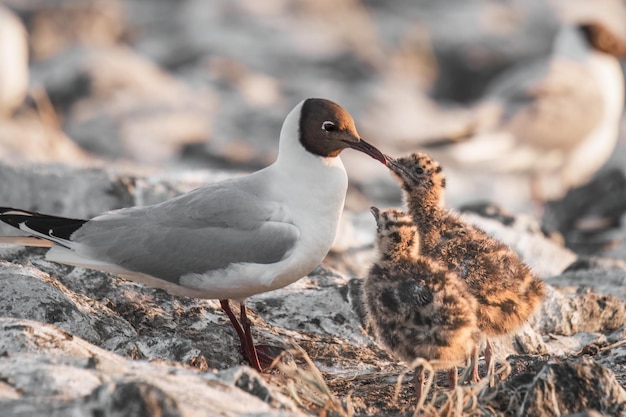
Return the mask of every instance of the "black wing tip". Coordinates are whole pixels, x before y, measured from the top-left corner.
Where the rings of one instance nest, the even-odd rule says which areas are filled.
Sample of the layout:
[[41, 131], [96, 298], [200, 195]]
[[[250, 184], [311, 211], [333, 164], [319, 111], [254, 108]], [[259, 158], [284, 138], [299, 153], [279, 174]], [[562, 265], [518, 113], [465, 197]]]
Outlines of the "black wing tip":
[[[87, 220], [68, 218], [43, 214], [31, 211], [6, 207], [0, 207], [0, 221], [9, 225], [27, 232], [33, 231], [41, 234], [55, 238], [59, 238], [65, 240], [69, 240], [70, 236], [87, 222]], [[22, 225], [26, 226], [29, 230], [25, 230]]]
[[0, 207], [0, 220], [5, 223], [14, 227], [20, 228], [20, 223], [24, 222], [28, 218], [32, 217], [34, 213], [22, 210], [12, 208], [8, 207]]

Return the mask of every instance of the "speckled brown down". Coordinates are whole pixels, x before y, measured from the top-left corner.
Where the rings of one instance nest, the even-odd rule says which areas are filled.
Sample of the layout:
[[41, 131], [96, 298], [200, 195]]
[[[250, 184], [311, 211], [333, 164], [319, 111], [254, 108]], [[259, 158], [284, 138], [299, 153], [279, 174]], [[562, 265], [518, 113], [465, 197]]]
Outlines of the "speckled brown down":
[[[443, 197], [445, 185], [445, 179], [441, 166], [426, 154], [416, 153], [406, 157], [395, 159], [388, 157], [388, 166], [402, 187], [405, 200], [410, 214], [419, 231], [423, 254], [437, 260], [464, 279], [468, 286], [470, 292], [478, 302], [477, 318], [479, 327], [488, 338], [510, 334], [520, 328], [535, 312], [545, 296], [545, 287], [543, 282], [534, 276], [530, 269], [511, 248], [488, 235], [477, 227], [467, 224], [454, 212], [443, 207]], [[485, 355], [490, 369], [492, 368], [490, 345], [488, 341]]]
[[[449, 375], [451, 387], [456, 385], [456, 366], [465, 363], [481, 339], [476, 320], [477, 301], [469, 295], [466, 284], [460, 277], [432, 260], [420, 255], [417, 230], [410, 216], [402, 211], [391, 209], [380, 211], [372, 206], [372, 210], [377, 222], [377, 239], [378, 258], [371, 268], [363, 286], [365, 309], [378, 341], [397, 358], [410, 364], [418, 357], [431, 361], [434, 369], [452, 369]], [[420, 398], [423, 376], [418, 369], [416, 373], [416, 393]]]

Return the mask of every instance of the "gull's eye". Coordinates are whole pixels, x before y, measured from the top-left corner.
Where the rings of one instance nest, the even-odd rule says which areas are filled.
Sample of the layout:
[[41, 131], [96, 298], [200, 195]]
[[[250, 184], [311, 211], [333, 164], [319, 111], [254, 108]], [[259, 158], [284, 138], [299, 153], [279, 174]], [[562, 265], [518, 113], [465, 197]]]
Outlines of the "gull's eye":
[[322, 129], [327, 132], [337, 131], [337, 127], [334, 122], [328, 121], [324, 121], [322, 124]]

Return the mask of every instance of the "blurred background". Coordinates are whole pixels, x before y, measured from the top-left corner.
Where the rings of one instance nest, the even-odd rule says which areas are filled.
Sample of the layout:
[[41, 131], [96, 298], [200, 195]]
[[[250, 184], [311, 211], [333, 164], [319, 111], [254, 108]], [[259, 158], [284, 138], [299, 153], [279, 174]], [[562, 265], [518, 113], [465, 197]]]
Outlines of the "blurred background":
[[[361, 136], [393, 156], [429, 149], [440, 158], [448, 175], [448, 205], [454, 207], [478, 201], [491, 201], [510, 211], [536, 213], [547, 200], [561, 198], [568, 189], [586, 183], [599, 170], [624, 167], [626, 124], [623, 117], [623, 84], [605, 85], [619, 104], [619, 117], [604, 117], [610, 106], [599, 93], [604, 77], [585, 68], [575, 72], [553, 63], [562, 25], [585, 25], [585, 34], [623, 69], [622, 53], [626, 50], [626, 3], [622, 0], [423, 0], [419, 1], [347, 0], [288, 1], [284, 0], [6, 0], [0, 3], [0, 163], [5, 166], [28, 166], [32, 164], [66, 164], [82, 167], [102, 167], [124, 173], [145, 175], [203, 170], [251, 171], [274, 161], [281, 122], [293, 106], [306, 97], [331, 98], [352, 113]], [[392, 205], [400, 202], [400, 191], [384, 167], [358, 153], [342, 154], [352, 183], [346, 207], [355, 211], [366, 210], [372, 203]], [[598, 122], [613, 126], [592, 141], [603, 144], [603, 150], [577, 147]], [[466, 138], [493, 128], [506, 137], [487, 142], [487, 148], [475, 147]], [[489, 161], [460, 162], [446, 146], [462, 143], [474, 148], [461, 148], [462, 155], [489, 155]], [[533, 182], [548, 172], [561, 182], [550, 193]], [[589, 56], [577, 48], [558, 56], [584, 66]], [[561, 165], [570, 160], [582, 178], [564, 179]], [[549, 88], [539, 79], [552, 71], [558, 86]], [[538, 113], [552, 124], [530, 130]], [[556, 104], [535, 103], [557, 92]], [[507, 143], [507, 152], [490, 154]], [[520, 106], [526, 109], [521, 118], [514, 115]], [[529, 65], [529, 75], [518, 70]], [[547, 136], [561, 131], [556, 140]], [[595, 45], [584, 44], [589, 53]]]

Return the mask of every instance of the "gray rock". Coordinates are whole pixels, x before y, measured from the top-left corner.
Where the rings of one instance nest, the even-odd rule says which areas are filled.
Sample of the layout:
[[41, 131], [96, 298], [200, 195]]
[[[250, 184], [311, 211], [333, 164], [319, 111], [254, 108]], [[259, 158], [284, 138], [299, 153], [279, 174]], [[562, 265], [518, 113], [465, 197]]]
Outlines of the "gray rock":
[[[243, 360], [237, 348], [238, 339], [216, 300], [197, 300], [178, 297], [103, 273], [54, 264], [44, 259], [45, 250], [2, 247], [0, 255], [4, 261], [0, 263], [0, 315], [54, 323], [65, 330], [63, 343], [48, 333], [20, 325], [12, 329], [4, 328], [12, 337], [0, 339], [0, 351], [29, 352], [32, 358], [14, 356], [13, 380], [21, 382], [18, 388], [10, 384], [0, 385], [0, 397], [14, 402], [11, 411], [27, 410], [33, 415], [42, 415], [45, 407], [60, 415], [68, 412], [85, 413], [89, 410], [107, 412], [134, 412], [142, 407], [158, 407], [164, 413], [188, 413], [178, 391], [155, 381], [162, 377], [125, 379], [93, 373], [84, 362], [93, 356], [96, 369], [114, 367], [120, 359], [127, 366], [144, 366], [144, 360], [177, 364], [194, 376], [205, 378], [210, 369], [224, 369], [227, 385], [241, 388], [269, 406], [268, 410], [279, 410], [283, 402], [277, 391], [288, 389], [282, 375], [265, 385], [242, 368], [234, 368]], [[352, 214], [347, 212], [341, 238], [324, 266], [286, 288], [252, 297], [248, 301], [255, 340], [260, 344], [270, 344], [289, 350], [294, 343], [300, 344], [313, 359], [327, 381], [334, 384], [332, 392], [345, 397], [349, 386], [362, 401], [357, 415], [363, 415], [375, 400], [368, 381], [376, 375], [380, 389], [391, 389], [404, 365], [396, 362], [379, 348], [359, 316], [360, 302], [359, 280], [349, 272], [362, 274], [369, 266], [373, 252], [371, 241], [374, 232], [367, 213]], [[626, 327], [624, 299], [578, 289], [598, 276], [595, 267], [559, 274], [545, 280], [567, 286], [561, 291], [549, 286], [547, 299], [537, 317], [514, 336], [495, 341], [496, 352], [501, 361], [519, 354], [536, 363], [544, 354], [568, 356], [590, 351], [598, 363], [622, 377], [625, 373], [618, 364], [623, 363], [626, 352], [619, 343]], [[205, 171], [185, 176], [127, 177], [104, 170], [61, 169], [50, 171], [41, 166], [22, 178], [16, 168], [2, 170], [12, 182], [33, 190], [29, 195], [14, 194], [15, 204], [41, 204], [83, 217], [121, 205], [148, 204], [159, 202], [206, 182], [221, 179], [233, 174]], [[475, 215], [472, 220], [509, 244], [516, 245], [530, 262], [539, 260], [546, 275], [552, 271], [558, 273], [573, 256], [541, 235], [532, 223], [515, 219], [507, 224]], [[55, 386], [47, 372], [51, 366], [60, 378], [67, 378], [57, 367], [81, 368], [73, 373], [86, 382], [79, 387], [69, 384], [64, 402], [53, 396]], [[22, 393], [38, 378], [46, 382], [26, 400]], [[132, 393], [134, 409], [120, 397], [126, 388]], [[392, 404], [378, 404], [376, 410], [392, 412]], [[102, 356], [104, 351], [83, 341], [78, 336], [84, 337], [113, 356]], [[67, 183], [74, 184], [62, 200], [58, 200]], [[66, 352], [71, 340], [81, 340], [80, 345]], [[533, 246], [552, 248], [549, 256]], [[58, 355], [82, 358], [58, 360]], [[28, 370], [18, 374], [18, 363]], [[538, 368], [527, 376], [533, 379]], [[620, 283], [606, 278], [607, 284]], [[570, 277], [590, 276], [584, 280]]]
[[[14, 165], [23, 164], [41, 164], [45, 163], [54, 164], [80, 164], [85, 165], [95, 163], [94, 158], [81, 148], [54, 124], [48, 120], [43, 120], [40, 114], [35, 110], [29, 108], [19, 109], [12, 119], [3, 120], [0, 132], [0, 159]], [[36, 88], [31, 94], [35, 95], [46, 95]]]
[[553, 285], [560, 287], [572, 287], [592, 289], [595, 292], [605, 295], [609, 295], [626, 300], [626, 269], [619, 267], [606, 268], [601, 267], [597, 268], [577, 270], [570, 270], [546, 280]]
[[[43, 3], [34, 3], [15, 0], [7, 0], [6, 3], [24, 18], [29, 34], [30, 40], [29, 44], [32, 61], [37, 61], [51, 57], [76, 44], [91, 46], [113, 45], [124, 36], [125, 29], [124, 24], [125, 13], [122, 1], [116, 0], [102, 2], [95, 0], [75, 1], [67, 2], [55, 0]], [[67, 25], [69, 21], [79, 22], [79, 25]]]
[[[73, 48], [34, 68], [32, 76], [45, 85], [54, 104], [67, 113], [65, 130], [76, 142], [92, 153], [110, 158], [129, 158], [146, 163], [155, 163], [173, 159], [184, 144], [207, 142], [211, 135], [211, 115], [215, 103], [209, 91], [197, 92], [191, 90], [152, 63], [135, 54], [132, 50], [121, 47], [96, 48]], [[66, 96], [69, 90], [74, 96]]]
[[623, 415], [626, 411], [626, 393], [616, 380], [612, 372], [601, 366], [591, 359], [583, 358], [575, 361], [555, 362], [547, 363], [534, 379], [524, 399], [518, 415], [523, 416], [557, 416], [584, 411], [590, 409], [612, 416]]
[[590, 291], [586, 291], [580, 294], [563, 294], [548, 286], [546, 301], [542, 305], [540, 313], [535, 317], [538, 322], [535, 327], [543, 334], [552, 333], [563, 335], [572, 335], [579, 332], [604, 332], [614, 330], [626, 325], [626, 301], [616, 297], [594, 293]]
[[155, 362], [132, 361], [98, 348], [53, 326], [27, 320], [1, 318], [0, 323], [0, 344], [4, 353], [0, 358], [0, 376], [6, 385], [4, 390], [0, 390], [0, 403], [6, 416], [53, 416], [76, 415], [130, 416], [143, 415], [182, 416], [228, 416], [245, 415], [272, 416], [300, 416], [291, 402], [268, 386], [257, 373], [248, 368], [236, 368], [224, 373], [205, 373], [182, 367]]
[[[134, 181], [132, 177], [122, 178], [111, 173], [105, 169], [94, 168], [88, 169], [70, 167], [62, 165], [13, 166], [5, 164], [0, 164], [0, 182], [5, 185], [0, 188], [0, 200], [3, 206], [9, 206], [63, 216], [82, 218], [89, 218], [108, 210], [129, 206], [133, 204], [132, 190]], [[2, 228], [2, 235], [8, 235], [11, 229], [15, 234], [15, 229], [10, 228]]]
[[130, 337], [137, 334], [130, 324], [102, 305], [90, 303], [89, 299], [77, 295], [42, 271], [32, 267], [25, 267], [14, 265], [0, 260], [0, 317], [25, 318], [55, 325], [74, 335], [95, 343], [99, 343], [114, 336], [121, 336]]
[[544, 230], [558, 232], [563, 236], [568, 247], [583, 251], [587, 250], [590, 245], [592, 251], [602, 240], [602, 233], [618, 224], [620, 219], [626, 210], [626, 176], [621, 169], [614, 168], [605, 170], [597, 174], [589, 183], [568, 191], [562, 200], [547, 202], [542, 222]]
[[84, 410], [96, 414], [119, 416], [144, 416], [157, 415], [165, 417], [182, 417], [183, 413], [178, 405], [176, 398], [166, 393], [157, 387], [153, 385], [143, 382], [128, 382], [117, 384], [104, 384], [100, 386], [84, 399], [83, 405], [90, 410]]
[[310, 275], [285, 288], [251, 297], [249, 303], [272, 325], [307, 333], [335, 337], [356, 345], [367, 345], [371, 343], [371, 339], [363, 334], [361, 321], [348, 301], [342, 288], [347, 282], [347, 277], [332, 270], [322, 268], [318, 268]]
[[1, 312], [6, 316], [29, 318], [57, 325], [102, 347], [129, 357], [141, 359], [161, 359], [189, 364], [200, 369], [222, 368], [239, 363], [240, 357], [237, 350], [238, 340], [221, 311], [217, 301], [197, 300], [173, 297], [162, 291], [153, 289], [100, 272], [59, 265], [42, 259], [42, 249], [29, 249], [16, 252], [3, 253], [3, 257], [15, 263], [32, 263], [38, 267], [13, 265], [4, 262], [0, 271], [0, 277], [6, 284], [0, 294], [0, 298], [4, 301]]
[[514, 353], [532, 355], [542, 355], [548, 353], [553, 349], [544, 341], [540, 333], [535, 330], [528, 322], [527, 324], [514, 335], [512, 339], [515, 351], [510, 353], [510, 355]]

